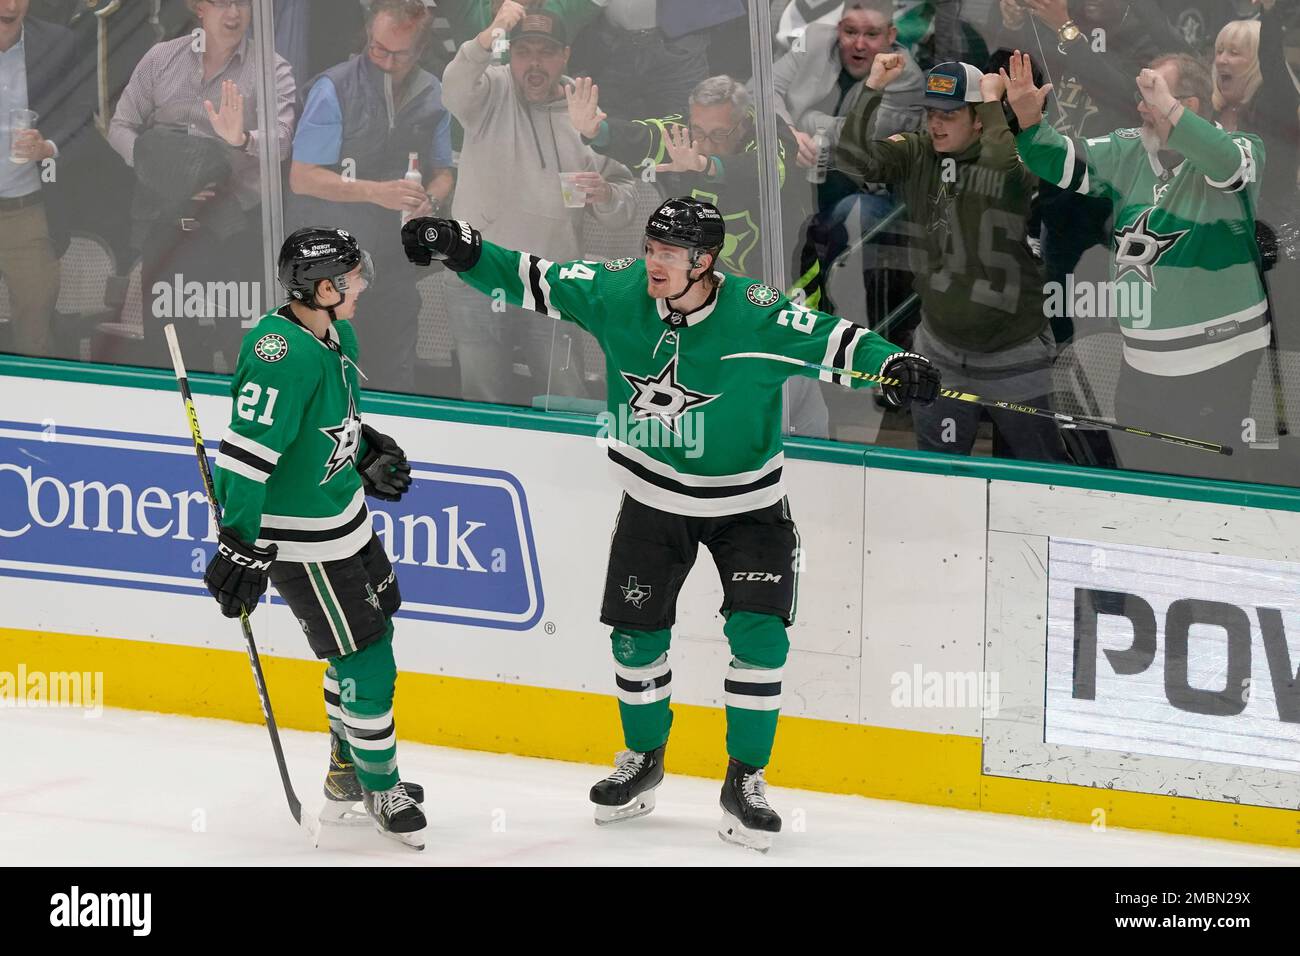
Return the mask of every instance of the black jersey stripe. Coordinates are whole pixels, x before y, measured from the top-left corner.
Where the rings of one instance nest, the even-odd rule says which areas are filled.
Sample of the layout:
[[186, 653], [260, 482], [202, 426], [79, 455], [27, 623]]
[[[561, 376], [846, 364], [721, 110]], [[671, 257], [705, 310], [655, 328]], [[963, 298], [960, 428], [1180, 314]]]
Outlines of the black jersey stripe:
[[[856, 325], [851, 324], [843, 329], [840, 335], [832, 365], [838, 368], [847, 368], [849, 351], [863, 329]], [[831, 379], [834, 384], [849, 385], [851, 381], [846, 375], [834, 374]]]
[[781, 695], [782, 685], [780, 681], [761, 683], [740, 682], [728, 679], [724, 681], [724, 691], [728, 693], [758, 697]]
[[243, 448], [223, 439], [218, 449], [218, 453], [239, 461], [258, 471], [270, 476], [275, 469], [276, 465], [250, 452]]
[[738, 485], [704, 487], [688, 485], [658, 474], [618, 452], [612, 448], [608, 448], [609, 459], [648, 483], [665, 490], [695, 498], [714, 499], [728, 498], [760, 490], [778, 484], [781, 480], [783, 466], [777, 468], [748, 484]]
[[379, 729], [359, 729], [349, 725], [345, 716], [343, 720], [349, 739], [368, 740], [381, 740], [395, 732], [395, 725], [390, 722], [386, 727]]
[[340, 695], [338, 692], [326, 690], [324, 693], [324, 698], [327, 705], [331, 705], [335, 707], [340, 707], [341, 701]]
[[549, 304], [546, 299], [546, 295], [541, 283], [541, 273], [539, 256], [529, 254], [528, 278], [533, 300], [533, 310], [541, 314], [549, 316]]
[[633, 693], [639, 693], [653, 688], [657, 689], [667, 686], [671, 683], [671, 671], [667, 671], [663, 675], [638, 681], [628, 680], [616, 674], [616, 682], [619, 689]]
[[1241, 321], [1227, 321], [1217, 328], [1213, 326], [1209, 328], [1193, 334], [1173, 339], [1152, 340], [1125, 335], [1123, 342], [1127, 348], [1149, 352], [1173, 352], [1194, 348], [1221, 341], [1260, 329], [1267, 324], [1265, 315], [1260, 315]]
[[345, 537], [369, 519], [366, 507], [361, 507], [345, 522], [332, 528], [311, 530], [261, 527], [258, 537], [270, 541], [323, 542]]

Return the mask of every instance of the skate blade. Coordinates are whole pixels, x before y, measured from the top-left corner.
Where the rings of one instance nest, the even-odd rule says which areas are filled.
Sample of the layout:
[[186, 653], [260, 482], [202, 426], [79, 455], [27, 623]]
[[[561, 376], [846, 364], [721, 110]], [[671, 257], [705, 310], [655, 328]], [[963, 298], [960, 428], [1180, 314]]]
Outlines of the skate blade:
[[745, 827], [738, 818], [728, 812], [724, 811], [718, 830], [719, 837], [725, 842], [734, 844], [766, 854], [773, 844], [774, 832], [758, 830]]
[[371, 825], [373, 822], [367, 814], [361, 801], [338, 801], [327, 799], [320, 813], [319, 820], [322, 826], [353, 827]]
[[595, 823], [599, 826], [609, 825], [649, 814], [655, 807], [655, 788], [640, 793], [630, 802], [621, 806], [594, 805], [595, 809]]
[[375, 824], [375, 830], [383, 836], [412, 850], [421, 851], [425, 849], [425, 828], [408, 833], [401, 833], [385, 830]]

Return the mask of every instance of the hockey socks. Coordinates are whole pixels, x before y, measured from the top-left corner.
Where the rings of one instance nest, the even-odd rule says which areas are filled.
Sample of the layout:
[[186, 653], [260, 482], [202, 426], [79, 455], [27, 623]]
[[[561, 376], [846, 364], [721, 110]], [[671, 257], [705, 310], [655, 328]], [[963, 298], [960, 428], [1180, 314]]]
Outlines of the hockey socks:
[[616, 629], [611, 634], [615, 664], [616, 687], [625, 743], [630, 751], [650, 752], [664, 745], [667, 741], [672, 721], [670, 706], [671, 672], [667, 659], [667, 651], [671, 636], [669, 628], [647, 632]]
[[330, 710], [328, 681], [332, 670], [337, 684], [337, 722], [341, 723], [344, 737], [359, 780], [367, 791], [385, 791], [395, 786], [399, 780], [396, 756], [396, 741], [392, 707], [396, 676], [396, 669], [392, 649], [392, 626], [390, 621], [384, 637], [354, 653], [331, 659], [326, 679], [327, 709], [333, 729], [336, 719]]
[[724, 627], [733, 655], [724, 683], [727, 726], [727, 754], [731, 757], [753, 767], [765, 767], [770, 759], [781, 705], [782, 673], [790, 644], [782, 620], [774, 615], [737, 611], [729, 615]]

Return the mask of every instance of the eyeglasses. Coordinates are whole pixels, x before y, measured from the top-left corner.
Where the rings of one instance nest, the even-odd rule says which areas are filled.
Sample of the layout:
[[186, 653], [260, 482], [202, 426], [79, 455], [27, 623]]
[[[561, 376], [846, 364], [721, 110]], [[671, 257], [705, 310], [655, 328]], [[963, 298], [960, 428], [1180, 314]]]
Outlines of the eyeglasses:
[[716, 145], [725, 145], [744, 123], [744, 118], [735, 125], [729, 129], [721, 130], [705, 131], [693, 125], [688, 128], [693, 141], [709, 141]]
[[208, 4], [219, 10], [224, 11], [234, 8], [241, 12], [252, 10], [252, 0], [205, 0]]
[[391, 50], [376, 42], [371, 41], [367, 48], [369, 54], [374, 58], [386, 60], [391, 58], [395, 62], [407, 62], [411, 60], [417, 55], [417, 51], [408, 49], [399, 51]]

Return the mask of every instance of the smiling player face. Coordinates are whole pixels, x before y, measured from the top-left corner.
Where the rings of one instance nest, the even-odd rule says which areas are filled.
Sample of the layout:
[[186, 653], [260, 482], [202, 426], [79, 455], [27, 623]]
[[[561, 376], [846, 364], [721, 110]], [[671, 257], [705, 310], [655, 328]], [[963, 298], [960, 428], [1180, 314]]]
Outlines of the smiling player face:
[[[683, 248], [647, 238], [644, 249], [647, 277], [647, 292], [653, 298], [667, 298], [679, 294], [686, 286], [692, 271], [690, 267], [690, 252]], [[703, 274], [709, 267], [707, 261], [695, 270], [696, 277]]]

